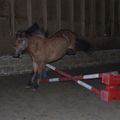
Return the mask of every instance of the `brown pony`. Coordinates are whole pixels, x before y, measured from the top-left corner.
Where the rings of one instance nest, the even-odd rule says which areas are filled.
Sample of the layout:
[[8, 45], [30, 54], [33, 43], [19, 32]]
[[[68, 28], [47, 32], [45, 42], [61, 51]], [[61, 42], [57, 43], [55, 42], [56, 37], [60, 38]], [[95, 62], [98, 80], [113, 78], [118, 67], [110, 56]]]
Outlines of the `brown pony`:
[[[44, 34], [39, 32], [39, 34], [29, 34], [25, 31], [20, 32], [17, 32], [16, 37], [15, 50], [16, 48], [15, 56], [13, 57], [19, 57], [24, 50], [27, 50], [32, 59], [33, 67], [34, 75], [33, 73], [32, 79], [33, 80], [29, 81], [29, 85], [30, 85], [35, 89], [38, 87], [39, 81], [42, 77], [42, 74], [46, 64], [52, 62], [56, 61], [62, 58], [66, 53], [66, 52], [70, 50], [70, 54], [72, 49], [73, 54], [75, 52], [75, 48], [78, 42], [78, 40], [75, 34], [69, 30], [61, 30], [55, 33], [55, 34], [48, 37], [44, 37], [46, 36]], [[90, 45], [87, 41], [81, 40], [79, 40], [79, 45], [81, 42], [81, 50], [87, 52], [91, 50], [91, 46]], [[34, 33], [33, 30], [32, 32]]]

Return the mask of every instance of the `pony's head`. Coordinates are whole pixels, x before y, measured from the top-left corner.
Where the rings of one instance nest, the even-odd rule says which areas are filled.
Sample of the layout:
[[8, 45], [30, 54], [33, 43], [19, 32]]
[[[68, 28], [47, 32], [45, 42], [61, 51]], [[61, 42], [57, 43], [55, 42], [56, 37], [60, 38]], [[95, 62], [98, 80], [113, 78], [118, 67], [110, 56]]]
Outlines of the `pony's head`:
[[25, 31], [19, 31], [17, 32], [16, 33], [16, 37], [15, 44], [14, 49], [15, 47], [15, 53], [13, 57], [18, 58], [20, 57], [23, 52], [23, 50], [24, 52], [27, 47], [27, 39]]
[[38, 24], [36, 23], [33, 24], [28, 28], [25, 30], [21, 31], [17, 31], [16, 34], [15, 49], [15, 53], [14, 57], [19, 58], [20, 56], [27, 47], [28, 45], [28, 41], [29, 37], [38, 35], [44, 37], [45, 37], [45, 32], [41, 29], [40, 29]]

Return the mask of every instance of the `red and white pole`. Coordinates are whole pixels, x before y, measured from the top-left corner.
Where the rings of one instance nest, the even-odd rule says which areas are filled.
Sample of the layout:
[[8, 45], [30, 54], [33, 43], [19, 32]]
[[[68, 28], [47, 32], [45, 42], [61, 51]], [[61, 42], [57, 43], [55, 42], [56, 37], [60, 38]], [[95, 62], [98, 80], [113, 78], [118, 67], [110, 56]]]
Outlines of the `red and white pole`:
[[[80, 80], [74, 80], [75, 81], [80, 85], [95, 93], [100, 95], [100, 90], [99, 90], [91, 86], [92, 86]], [[70, 75], [68, 73], [64, 72], [49, 64], [46, 64], [47, 67], [53, 70], [53, 71], [56, 71], [58, 73], [66, 77], [68, 77], [67, 79], [71, 78], [73, 80], [73, 78], [75, 78], [74, 76]], [[101, 74], [83, 75], [83, 76], [79, 76], [80, 79], [93, 79], [93, 78], [98, 78], [101, 77]], [[55, 81], [63, 81], [58, 78], [55, 79], [49, 79], [50, 82], [54, 81], [55, 82]], [[77, 78], [77, 77], [76, 77]], [[64, 78], [63, 78], [64, 79]]]
[[75, 82], [79, 83], [78, 84], [91, 91], [92, 92], [97, 94], [100, 95], [100, 90], [99, 90], [96, 88], [80, 80], [79, 80]]
[[[116, 100], [120, 100], [120, 89], [118, 89], [118, 85], [120, 85], [120, 75], [116, 74], [116, 71], [114, 71], [110, 73], [104, 74], [105, 73], [100, 74], [102, 73], [95, 74], [85, 75], [73, 76], [65, 72], [60, 70], [61, 69], [58, 69], [55, 67], [49, 64], [46, 64], [47, 67], [58, 73], [64, 77], [57, 78], [53, 78], [40, 81], [43, 82], [56, 82], [60, 81], [73, 80], [75, 81], [80, 85], [94, 93], [98, 94], [101, 98], [102, 99], [106, 101], [110, 101], [115, 99]], [[80, 80], [89, 79], [94, 79], [96, 78], [100, 78], [102, 79], [102, 83], [106, 85], [106, 88], [104, 90], [100, 90]]]

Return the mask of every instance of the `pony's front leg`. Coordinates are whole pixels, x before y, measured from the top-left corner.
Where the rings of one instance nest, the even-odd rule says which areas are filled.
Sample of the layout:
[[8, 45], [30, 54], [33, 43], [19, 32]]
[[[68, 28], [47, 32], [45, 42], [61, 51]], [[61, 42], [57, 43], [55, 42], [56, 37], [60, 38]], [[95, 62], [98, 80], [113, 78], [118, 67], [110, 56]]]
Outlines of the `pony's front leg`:
[[37, 89], [38, 88], [38, 84], [37, 86], [36, 80], [38, 79], [38, 72], [34, 72], [34, 73], [31, 80], [31, 86], [34, 90], [34, 88]]
[[38, 86], [40, 83], [41, 79], [48, 77], [47, 76], [47, 72], [45, 70], [45, 63], [39, 63], [38, 72], [38, 76], [36, 80], [36, 85]]
[[33, 83], [33, 90], [36, 90], [38, 88], [40, 81], [41, 80], [43, 76], [43, 72], [42, 72], [44, 68], [45, 64], [41, 63], [38, 63], [37, 75], [34, 80]]
[[26, 87], [27, 88], [32, 88], [35, 80], [38, 78], [38, 72], [34, 72], [32, 76], [32, 79], [28, 81], [28, 83]]
[[38, 87], [42, 78], [43, 78], [43, 72], [42, 71], [38, 71], [37, 75], [34, 80], [32, 86], [32, 88], [35, 92]]
[[38, 69], [37, 65], [33, 60], [33, 72], [32, 79], [28, 81], [27, 87], [25, 88], [31, 88], [32, 87], [34, 82], [37, 78], [38, 74]]

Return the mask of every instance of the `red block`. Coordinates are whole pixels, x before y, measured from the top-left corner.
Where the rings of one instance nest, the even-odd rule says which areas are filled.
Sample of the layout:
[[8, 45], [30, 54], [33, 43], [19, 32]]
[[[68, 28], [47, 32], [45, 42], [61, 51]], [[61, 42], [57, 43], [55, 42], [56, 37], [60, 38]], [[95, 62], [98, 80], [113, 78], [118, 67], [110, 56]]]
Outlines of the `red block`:
[[108, 102], [112, 100], [120, 100], [120, 90], [113, 86], [109, 86], [109, 88], [105, 88], [107, 89], [101, 91], [101, 99]]
[[105, 73], [107, 74], [102, 74], [102, 83], [106, 84], [107, 85], [120, 85], [120, 75], [116, 75]]

